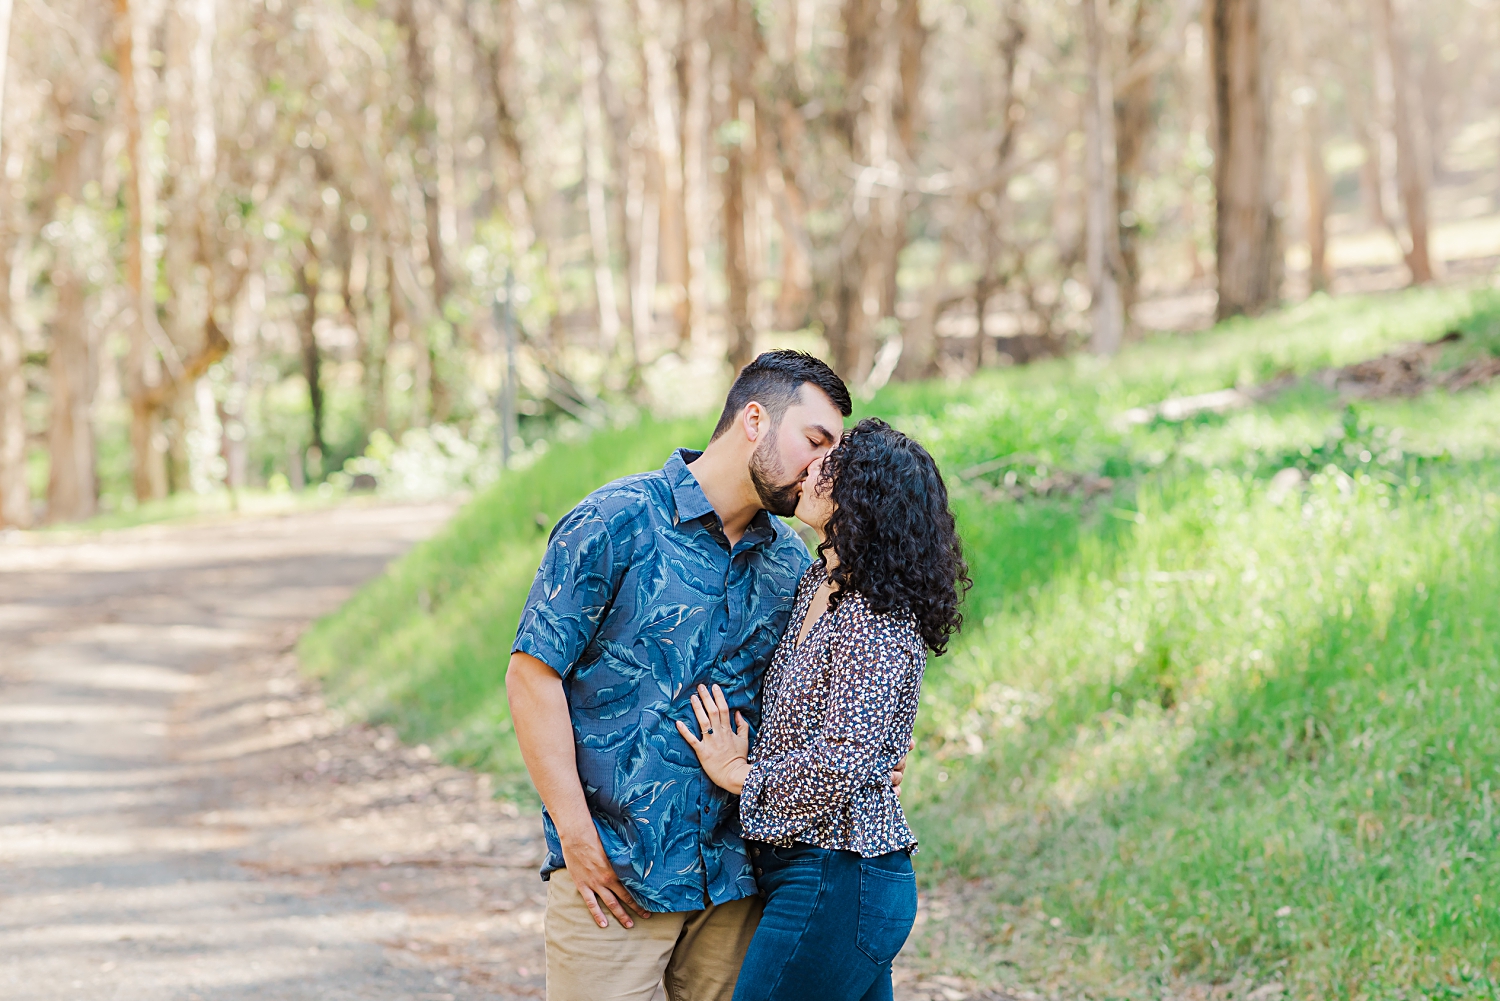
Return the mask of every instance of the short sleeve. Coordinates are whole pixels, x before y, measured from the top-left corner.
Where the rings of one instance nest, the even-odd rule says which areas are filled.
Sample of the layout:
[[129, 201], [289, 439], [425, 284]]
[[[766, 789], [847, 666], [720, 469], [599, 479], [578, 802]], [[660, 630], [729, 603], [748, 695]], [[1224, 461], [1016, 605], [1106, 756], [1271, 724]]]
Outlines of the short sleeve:
[[617, 583], [613, 565], [614, 550], [605, 522], [593, 504], [581, 504], [559, 521], [551, 534], [548, 545], [522, 611], [512, 652], [523, 652], [549, 665], [563, 677], [567, 677], [583, 656], [595, 636], [612, 601]]

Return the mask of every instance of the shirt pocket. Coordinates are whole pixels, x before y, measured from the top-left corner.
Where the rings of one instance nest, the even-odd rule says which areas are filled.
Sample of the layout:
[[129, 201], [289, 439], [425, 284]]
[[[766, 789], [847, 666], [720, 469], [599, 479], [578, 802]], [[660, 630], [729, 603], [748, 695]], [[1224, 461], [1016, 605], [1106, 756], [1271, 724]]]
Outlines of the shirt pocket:
[[914, 923], [917, 910], [917, 893], [914, 871], [892, 871], [861, 861], [860, 869], [859, 913], [857, 935], [857, 947], [874, 963], [883, 966], [893, 960], [905, 942]]

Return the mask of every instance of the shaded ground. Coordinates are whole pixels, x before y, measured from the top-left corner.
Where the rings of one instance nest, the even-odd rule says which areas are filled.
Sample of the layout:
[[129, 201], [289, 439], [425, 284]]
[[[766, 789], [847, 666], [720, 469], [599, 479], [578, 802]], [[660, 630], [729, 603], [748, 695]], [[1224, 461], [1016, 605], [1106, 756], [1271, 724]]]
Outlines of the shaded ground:
[[[344, 724], [299, 674], [291, 649], [300, 630], [447, 518], [449, 508], [431, 506], [347, 508], [209, 525], [141, 528], [81, 538], [0, 537], [0, 993], [7, 1001], [269, 999], [472, 1001], [543, 996], [543, 886], [535, 875], [542, 851], [538, 819], [490, 796], [487, 779], [434, 762], [428, 749], [403, 747], [387, 730]], [[987, 996], [954, 977], [921, 978], [903, 970], [903, 997], [956, 999]]]
[[[28, 539], [0, 544], [0, 996], [16, 1001], [68, 998], [486, 999], [540, 994], [537, 904], [532, 823], [505, 815], [470, 776], [447, 769], [367, 728], [342, 728], [298, 678], [288, 651], [297, 632], [448, 516], [447, 508], [385, 508], [330, 511], [212, 526], [138, 529], [74, 542]], [[459, 934], [485, 944], [490, 964], [469, 970], [426, 941]]]

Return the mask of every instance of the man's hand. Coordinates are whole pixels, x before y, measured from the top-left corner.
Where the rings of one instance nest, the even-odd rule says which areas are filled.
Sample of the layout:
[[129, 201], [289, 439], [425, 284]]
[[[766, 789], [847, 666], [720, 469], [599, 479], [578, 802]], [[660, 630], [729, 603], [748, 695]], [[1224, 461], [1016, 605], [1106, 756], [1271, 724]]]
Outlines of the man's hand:
[[591, 825], [576, 838], [566, 837], [559, 833], [567, 869], [596, 924], [601, 928], [608, 927], [608, 919], [604, 912], [606, 907], [627, 929], [633, 927], [632, 911], [643, 918], [649, 918], [651, 913], [636, 902], [620, 881], [606, 855], [596, 832]]
[[910, 752], [915, 750], [915, 738], [913, 735], [909, 744], [908, 754], [904, 755], [896, 764], [890, 775], [892, 787], [899, 796], [901, 784], [904, 778], [904, 773], [906, 769]]
[[633, 927], [631, 911], [645, 918], [651, 915], [630, 896], [613, 870], [604, 851], [587, 804], [577, 770], [574, 737], [566, 698], [558, 672], [542, 661], [520, 652], [512, 654], [506, 679], [507, 693], [515, 730], [527, 769], [556, 827], [568, 871], [598, 926], [607, 927], [606, 907], [627, 928]]
[[680, 733], [696, 753], [706, 775], [717, 785], [736, 795], [740, 794], [750, 771], [748, 760], [749, 728], [739, 713], [734, 713], [734, 726], [730, 724], [731, 713], [721, 687], [715, 684], [711, 693], [700, 683], [697, 693], [690, 697], [702, 736], [695, 736], [685, 723], [678, 721], [676, 725]]

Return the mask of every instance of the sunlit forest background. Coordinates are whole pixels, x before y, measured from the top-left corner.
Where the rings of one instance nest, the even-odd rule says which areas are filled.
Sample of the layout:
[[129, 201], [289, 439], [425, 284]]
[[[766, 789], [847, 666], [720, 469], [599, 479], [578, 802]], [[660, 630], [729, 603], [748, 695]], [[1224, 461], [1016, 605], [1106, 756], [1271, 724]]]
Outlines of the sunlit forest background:
[[275, 490], [438, 492], [476, 486], [571, 425], [600, 426], [633, 412], [688, 413], [712, 405], [738, 364], [771, 343], [824, 352], [865, 395], [892, 380], [948, 377], [1080, 351], [1108, 354], [1151, 332], [1185, 330], [1300, 298], [1486, 275], [1500, 254], [1500, 10], [1493, 1], [1126, 0], [950, 2], [946, 0], [248, 0], [7, 0], [0, 211], [0, 523], [66, 522], [173, 498], [179, 510]]
[[703, 441], [736, 367], [769, 346], [803, 347], [828, 359], [854, 388], [857, 415], [881, 415], [926, 442], [946, 473], [975, 581], [961, 638], [929, 668], [905, 803], [921, 842], [922, 918], [898, 966], [904, 998], [1490, 998], [1500, 997], [1500, 581], [1500, 0], [88, 0], [0, 0], [4, 54], [0, 197], [0, 526], [101, 528], [186, 515], [435, 497], [467, 501], [453, 521], [301, 640], [300, 659], [349, 719], [384, 723], [453, 764], [488, 772], [500, 797], [528, 811], [537, 805], [516, 750], [503, 689], [504, 657], [551, 524], [595, 486]]

